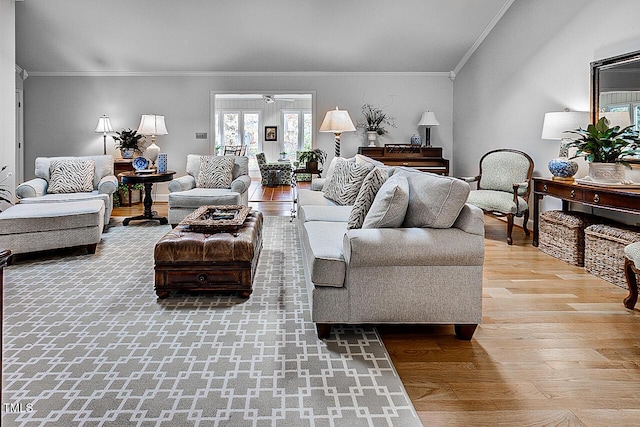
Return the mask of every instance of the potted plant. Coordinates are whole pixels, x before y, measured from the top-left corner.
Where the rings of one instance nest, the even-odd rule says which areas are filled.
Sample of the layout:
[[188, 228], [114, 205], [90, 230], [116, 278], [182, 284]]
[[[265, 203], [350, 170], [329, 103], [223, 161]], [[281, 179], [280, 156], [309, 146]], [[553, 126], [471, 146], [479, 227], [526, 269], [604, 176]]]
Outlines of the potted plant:
[[283, 151], [279, 153], [280, 157], [279, 160], [286, 160], [286, 155], [287, 155], [286, 151]]
[[[5, 177], [0, 180], [0, 202], [8, 203], [9, 205], [13, 205], [12, 197], [12, 193], [10, 189], [7, 185], [5, 181], [12, 175], [9, 172]], [[0, 173], [4, 172], [8, 166], [6, 165], [0, 169]], [[0, 209], [1, 213], [3, 209]]]
[[123, 129], [119, 132], [115, 132], [118, 135], [113, 137], [116, 143], [115, 147], [121, 150], [122, 158], [132, 158], [136, 152], [141, 153], [145, 150], [142, 144], [144, 141], [145, 136], [137, 133], [137, 130], [127, 129]]
[[307, 170], [314, 173], [319, 171], [319, 164], [323, 164], [326, 159], [327, 153], [317, 147], [316, 149], [301, 152], [298, 158], [299, 162], [305, 164]]
[[375, 142], [377, 135], [383, 135], [388, 132], [385, 126], [396, 127], [394, 119], [390, 117], [379, 108], [373, 105], [367, 103], [362, 106], [361, 111], [365, 118], [365, 122], [358, 122], [357, 126], [364, 129], [366, 131], [369, 142], [369, 146], [375, 146]]
[[142, 195], [141, 191], [145, 188], [141, 183], [132, 184], [130, 188], [128, 184], [120, 183], [118, 186], [118, 191], [115, 192], [113, 200], [114, 202], [114, 207], [121, 207], [123, 202], [126, 200], [128, 203], [129, 197], [129, 191], [131, 191], [131, 204], [138, 203], [141, 201]]
[[625, 172], [624, 167], [629, 165], [624, 161], [624, 157], [640, 154], [640, 138], [638, 132], [631, 125], [622, 129], [618, 126], [609, 127], [609, 122], [604, 116], [595, 124], [589, 124], [586, 129], [580, 129], [569, 131], [580, 136], [567, 145], [577, 149], [576, 154], [570, 158], [584, 157], [589, 163], [589, 176], [593, 181], [607, 183], [619, 183], [625, 180]]

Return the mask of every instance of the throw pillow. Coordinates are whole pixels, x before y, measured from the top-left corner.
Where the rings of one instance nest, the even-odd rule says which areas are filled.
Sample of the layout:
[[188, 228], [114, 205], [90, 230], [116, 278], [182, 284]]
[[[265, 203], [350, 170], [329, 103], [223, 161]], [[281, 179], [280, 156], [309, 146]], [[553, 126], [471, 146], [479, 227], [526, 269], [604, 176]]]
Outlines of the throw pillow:
[[366, 176], [372, 168], [370, 165], [358, 165], [354, 162], [339, 159], [336, 164], [335, 170], [331, 178], [327, 189], [323, 190], [324, 196], [340, 205], [353, 205], [357, 196], [363, 181]]
[[365, 217], [362, 228], [396, 228], [402, 226], [409, 201], [409, 185], [406, 177], [401, 175], [394, 174], [386, 180], [379, 190], [368, 212]]
[[360, 190], [357, 196], [349, 216], [348, 223], [348, 229], [361, 228], [365, 218], [380, 188], [388, 178], [388, 173], [384, 170], [379, 168], [375, 168], [365, 177]]
[[93, 187], [95, 164], [95, 160], [79, 159], [65, 159], [63, 160], [52, 160], [50, 164], [49, 181], [47, 191], [49, 193], [66, 193], [89, 192], [93, 191]]
[[232, 173], [235, 162], [234, 156], [201, 156], [200, 167], [196, 183], [197, 188], [220, 188], [229, 189], [233, 180]]
[[410, 199], [404, 222], [404, 227], [450, 228], [454, 223], [467, 200], [470, 190], [469, 184], [459, 179], [439, 175], [426, 172], [410, 172], [403, 170], [398, 170], [394, 175], [399, 174], [408, 178]]
[[335, 172], [335, 167], [339, 159], [347, 161], [355, 161], [355, 158], [346, 159], [341, 157], [333, 157], [326, 172], [324, 184], [322, 190], [323, 191], [326, 189], [328, 184], [333, 176], [334, 170]]

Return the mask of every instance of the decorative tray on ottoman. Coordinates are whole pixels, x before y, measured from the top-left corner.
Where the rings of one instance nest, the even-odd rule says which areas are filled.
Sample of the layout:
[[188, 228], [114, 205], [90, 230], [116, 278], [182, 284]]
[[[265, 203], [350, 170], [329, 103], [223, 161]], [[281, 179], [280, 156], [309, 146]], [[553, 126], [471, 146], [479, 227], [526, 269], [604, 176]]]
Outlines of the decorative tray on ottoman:
[[235, 205], [222, 205], [220, 206], [202, 206], [183, 219], [179, 224], [187, 231], [202, 233], [227, 232], [237, 231], [243, 224], [247, 216], [251, 210], [249, 206]]

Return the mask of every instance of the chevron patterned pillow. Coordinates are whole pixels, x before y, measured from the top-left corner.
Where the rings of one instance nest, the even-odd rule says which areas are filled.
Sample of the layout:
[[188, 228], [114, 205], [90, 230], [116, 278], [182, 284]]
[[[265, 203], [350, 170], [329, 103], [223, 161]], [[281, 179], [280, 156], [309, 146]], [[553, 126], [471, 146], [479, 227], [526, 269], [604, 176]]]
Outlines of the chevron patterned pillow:
[[335, 202], [340, 205], [353, 205], [361, 187], [364, 179], [372, 168], [372, 165], [358, 165], [353, 162], [349, 162], [339, 158], [334, 172], [327, 186], [323, 191], [325, 197]]
[[234, 156], [201, 156], [200, 168], [196, 182], [196, 186], [199, 188], [218, 188], [229, 189], [233, 180], [232, 173], [235, 162]]
[[75, 159], [66, 159], [62, 160], [52, 160], [50, 164], [49, 175], [49, 180], [47, 192], [57, 194], [66, 193], [89, 192], [93, 191], [93, 187], [95, 164], [95, 160]]
[[388, 178], [388, 173], [384, 170], [377, 167], [368, 173], [364, 180], [354, 203], [353, 209], [351, 210], [348, 221], [348, 229], [362, 228], [362, 225], [367, 214], [374, 200], [377, 193], [380, 188]]

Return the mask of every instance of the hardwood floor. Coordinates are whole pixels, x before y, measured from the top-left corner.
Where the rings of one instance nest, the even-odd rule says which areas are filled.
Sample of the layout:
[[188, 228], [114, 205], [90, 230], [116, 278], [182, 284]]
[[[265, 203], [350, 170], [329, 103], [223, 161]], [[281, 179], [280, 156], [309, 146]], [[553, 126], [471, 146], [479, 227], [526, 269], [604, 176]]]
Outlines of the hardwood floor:
[[[545, 254], [534, 248], [518, 227], [513, 231], [514, 245], [508, 246], [505, 239], [506, 225], [499, 220], [485, 216], [486, 226], [483, 305], [483, 321], [470, 342], [456, 340], [452, 325], [432, 326], [402, 325], [380, 326], [379, 330], [400, 377], [424, 425], [433, 426], [544, 426], [548, 425], [589, 426], [640, 425], [640, 309], [626, 310], [622, 303], [627, 291]], [[256, 201], [249, 203], [267, 215], [290, 215], [291, 202], [279, 200], [289, 188], [279, 188], [280, 196], [263, 195], [253, 200], [275, 196], [276, 201]], [[114, 208], [114, 217], [142, 212], [142, 204], [129, 208]], [[166, 215], [166, 204], [155, 204], [154, 209]]]

